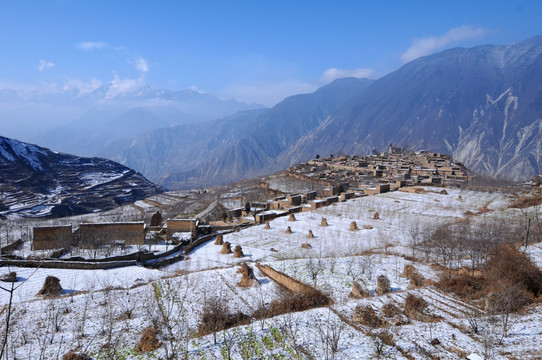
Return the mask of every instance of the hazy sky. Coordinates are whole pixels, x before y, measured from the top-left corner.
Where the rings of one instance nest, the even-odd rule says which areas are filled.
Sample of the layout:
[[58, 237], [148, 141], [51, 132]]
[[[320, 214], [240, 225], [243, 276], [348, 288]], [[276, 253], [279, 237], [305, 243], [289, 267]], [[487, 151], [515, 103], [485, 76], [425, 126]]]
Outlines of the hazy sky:
[[337, 77], [352, 76], [378, 78], [414, 58], [453, 47], [513, 43], [542, 33], [542, 1], [473, 1], [410, 1], [406, 0], [388, 1], [276, 1], [201, 1], [80, 1], [58, 0], [22, 1], [0, 0], [0, 88], [35, 89], [51, 91], [76, 88], [87, 92], [104, 83], [113, 81], [119, 93], [144, 85], [175, 90], [192, 87], [227, 98], [272, 105], [289, 95], [311, 91]]

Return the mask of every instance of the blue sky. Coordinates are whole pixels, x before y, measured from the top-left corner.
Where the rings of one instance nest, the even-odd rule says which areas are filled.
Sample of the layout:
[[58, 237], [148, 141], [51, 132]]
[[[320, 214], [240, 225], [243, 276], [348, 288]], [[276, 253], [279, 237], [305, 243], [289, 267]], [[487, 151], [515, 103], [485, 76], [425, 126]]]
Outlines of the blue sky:
[[377, 78], [396, 69], [409, 60], [456, 46], [469, 47], [484, 44], [508, 44], [542, 34], [542, 1], [385, 1], [196, 1], [5, 1], [1, 0], [0, 17], [0, 88], [33, 89], [52, 92], [73, 89], [88, 92], [101, 84], [114, 81], [120, 93], [145, 85], [176, 90], [192, 88], [216, 94], [221, 97], [272, 105], [289, 95], [312, 91], [335, 78], [350, 75], [361, 77]]

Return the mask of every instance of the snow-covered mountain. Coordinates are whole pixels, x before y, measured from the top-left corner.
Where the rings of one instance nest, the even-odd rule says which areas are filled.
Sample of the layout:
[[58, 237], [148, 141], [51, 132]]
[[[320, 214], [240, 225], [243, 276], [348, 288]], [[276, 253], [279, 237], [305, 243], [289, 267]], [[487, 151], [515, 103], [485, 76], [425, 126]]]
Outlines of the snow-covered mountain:
[[163, 190], [155, 185], [133, 170], [109, 160], [97, 158], [85, 158], [54, 152], [41, 147], [0, 136], [0, 218], [33, 217], [57, 217], [110, 209], [125, 203], [133, 202]]
[[[417, 59], [378, 80], [364, 82], [360, 79], [340, 79], [321, 88], [312, 94], [293, 96], [254, 117], [254, 112], [246, 116], [242, 122], [238, 116], [233, 122], [226, 119], [194, 127], [172, 128], [146, 134], [104, 149], [101, 155], [131, 166], [171, 189], [224, 182], [276, 172], [320, 154], [364, 154], [385, 150], [391, 142], [404, 147], [451, 154], [474, 172], [520, 181], [542, 172], [542, 37], [535, 37], [516, 44], [502, 46], [488, 45], [471, 48], [457, 48]], [[235, 130], [219, 132], [228, 122]]]

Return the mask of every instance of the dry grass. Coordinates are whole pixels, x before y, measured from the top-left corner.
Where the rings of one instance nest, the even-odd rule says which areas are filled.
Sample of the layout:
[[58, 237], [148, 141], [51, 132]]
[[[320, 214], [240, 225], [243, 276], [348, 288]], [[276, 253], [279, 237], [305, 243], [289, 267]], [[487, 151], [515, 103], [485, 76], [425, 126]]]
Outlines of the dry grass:
[[72, 351], [69, 352], [62, 357], [62, 360], [92, 360], [90, 357], [84, 354], [78, 353], [72, 350]]
[[384, 322], [380, 319], [372, 307], [369, 305], [361, 306], [363, 305], [358, 305], [354, 310], [354, 312], [352, 316], [352, 320], [363, 325], [368, 326], [373, 328], [377, 328], [383, 326]]
[[156, 328], [150, 327], [146, 327], [143, 331], [139, 342], [136, 348], [136, 350], [142, 353], [153, 351], [159, 348], [163, 344], [157, 339], [158, 331]]
[[542, 195], [534, 195], [530, 196], [525, 196], [521, 197], [516, 200], [511, 204], [507, 207], [512, 208], [517, 208], [521, 209], [530, 207], [542, 204]]

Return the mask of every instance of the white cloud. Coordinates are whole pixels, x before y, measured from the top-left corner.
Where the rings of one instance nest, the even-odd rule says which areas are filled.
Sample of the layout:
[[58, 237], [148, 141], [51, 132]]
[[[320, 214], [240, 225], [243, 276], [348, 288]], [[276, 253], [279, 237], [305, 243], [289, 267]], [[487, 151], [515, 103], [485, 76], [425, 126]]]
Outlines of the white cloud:
[[103, 42], [93, 42], [90, 41], [86, 42], [81, 42], [76, 44], [76, 47], [80, 49], [88, 51], [101, 49], [105, 48], [109, 46], [107, 43]]
[[67, 78], [66, 82], [63, 86], [62, 90], [67, 91], [77, 89], [80, 95], [88, 94], [95, 90], [101, 86], [102, 86], [103, 82], [95, 78], [91, 79], [89, 82], [85, 82], [79, 79], [75, 79]]
[[323, 73], [321, 77], [322, 82], [328, 83], [338, 78], [351, 77], [362, 78], [371, 76], [374, 72], [374, 70], [369, 68], [345, 69], [330, 68]]
[[49, 61], [48, 61], [41, 59], [38, 66], [39, 71], [43, 71], [44, 70], [53, 68], [55, 65], [55, 64]]
[[271, 83], [247, 84], [233, 84], [219, 92], [219, 96], [226, 98], [232, 98], [239, 101], [262, 104], [269, 107], [273, 106], [287, 97], [293, 95], [313, 92], [318, 88], [318, 84], [312, 84], [294, 80], [284, 80], [286, 81]]
[[411, 47], [404, 52], [401, 56], [401, 59], [405, 62], [410, 61], [422, 56], [430, 54], [435, 51], [443, 48], [453, 43], [468, 39], [483, 37], [487, 32], [486, 30], [480, 27], [476, 28], [471, 26], [461, 26], [452, 29], [445, 33], [444, 35], [436, 37], [429, 37], [418, 39], [413, 39]]
[[118, 96], [123, 94], [130, 93], [144, 86], [145, 84], [145, 79], [142, 75], [140, 78], [134, 79], [126, 78], [128, 79], [121, 79], [115, 72], [114, 79], [110, 83], [109, 89], [105, 97], [108, 99], [112, 99]]
[[148, 62], [144, 59], [141, 57], [140, 57], [136, 59], [135, 62], [136, 69], [142, 72], [148, 72], [149, 70]]

